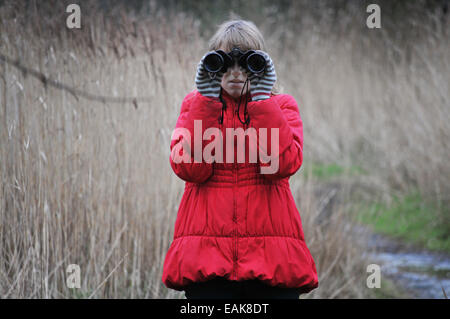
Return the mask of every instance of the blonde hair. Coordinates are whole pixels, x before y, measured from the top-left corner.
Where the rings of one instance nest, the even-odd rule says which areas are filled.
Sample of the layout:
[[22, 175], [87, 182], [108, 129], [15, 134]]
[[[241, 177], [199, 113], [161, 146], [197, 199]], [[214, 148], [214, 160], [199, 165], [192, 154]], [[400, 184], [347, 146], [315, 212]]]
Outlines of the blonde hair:
[[216, 32], [209, 42], [209, 50], [217, 50], [221, 48], [228, 52], [234, 47], [237, 47], [244, 51], [251, 50], [259, 50], [266, 51], [264, 38], [253, 22], [242, 20], [230, 20], [221, 24]]
[[[266, 47], [264, 39], [260, 31], [253, 22], [239, 19], [232, 19], [221, 24], [216, 32], [209, 41], [209, 50], [212, 51], [221, 49], [227, 52], [231, 51], [233, 47], [238, 47], [241, 51], [256, 50], [266, 51]], [[272, 94], [278, 94], [278, 90], [275, 86], [272, 90]]]

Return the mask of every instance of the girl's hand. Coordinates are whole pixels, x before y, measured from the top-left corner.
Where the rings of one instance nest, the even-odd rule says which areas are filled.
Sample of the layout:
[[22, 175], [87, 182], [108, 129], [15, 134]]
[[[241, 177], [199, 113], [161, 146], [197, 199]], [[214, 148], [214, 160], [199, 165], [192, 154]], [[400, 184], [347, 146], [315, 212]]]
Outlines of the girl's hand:
[[248, 76], [250, 80], [250, 90], [252, 101], [264, 100], [270, 98], [273, 86], [277, 79], [275, 69], [272, 61], [269, 55], [263, 51], [259, 50], [254, 51], [263, 55], [266, 61], [266, 66], [264, 72], [257, 74], [252, 73], [247, 71]]
[[207, 97], [212, 97], [219, 98], [221, 87], [221, 83], [224, 72], [218, 72], [214, 74], [209, 74], [204, 67], [204, 59], [206, 55], [211, 52], [207, 52], [202, 58], [198, 65], [197, 70], [196, 76], [195, 80], [196, 86], [200, 94]]

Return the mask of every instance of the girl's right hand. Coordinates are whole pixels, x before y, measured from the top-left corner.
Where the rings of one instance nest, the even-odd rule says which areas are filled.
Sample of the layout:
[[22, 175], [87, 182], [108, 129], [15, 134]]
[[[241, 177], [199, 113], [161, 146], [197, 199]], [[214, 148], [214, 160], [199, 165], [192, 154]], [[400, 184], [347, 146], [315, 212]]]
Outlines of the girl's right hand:
[[210, 75], [210, 73], [205, 70], [204, 65], [204, 59], [206, 55], [211, 52], [207, 52], [202, 58], [198, 65], [197, 70], [196, 76], [195, 80], [196, 86], [200, 94], [207, 97], [212, 97], [219, 98], [220, 94], [222, 78], [224, 74], [223, 72], [218, 72], [214, 74]]

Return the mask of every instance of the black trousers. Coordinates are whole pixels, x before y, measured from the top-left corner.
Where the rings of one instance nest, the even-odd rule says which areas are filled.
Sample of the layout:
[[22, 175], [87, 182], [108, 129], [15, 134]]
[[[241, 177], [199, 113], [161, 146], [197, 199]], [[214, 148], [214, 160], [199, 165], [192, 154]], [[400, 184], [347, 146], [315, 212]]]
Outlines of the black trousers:
[[250, 280], [237, 282], [228, 280], [224, 278], [219, 277], [205, 282], [193, 283], [185, 288], [185, 295], [187, 299], [269, 299], [299, 299], [300, 289], [290, 288], [272, 287], [258, 280]]

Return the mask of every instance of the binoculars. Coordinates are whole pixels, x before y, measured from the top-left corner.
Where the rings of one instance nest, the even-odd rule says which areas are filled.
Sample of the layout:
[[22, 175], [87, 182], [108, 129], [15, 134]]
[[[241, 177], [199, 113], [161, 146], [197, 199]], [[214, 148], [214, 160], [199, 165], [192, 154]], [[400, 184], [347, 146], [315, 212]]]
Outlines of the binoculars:
[[253, 50], [249, 50], [245, 52], [242, 51], [238, 48], [234, 48], [228, 53], [226, 53], [222, 50], [213, 51], [205, 56], [204, 61], [204, 66], [207, 72], [213, 73], [222, 72], [226, 72], [227, 68], [233, 66], [237, 62], [239, 66], [251, 72], [257, 74], [262, 73], [265, 69], [266, 63], [265, 59], [263, 55]]

